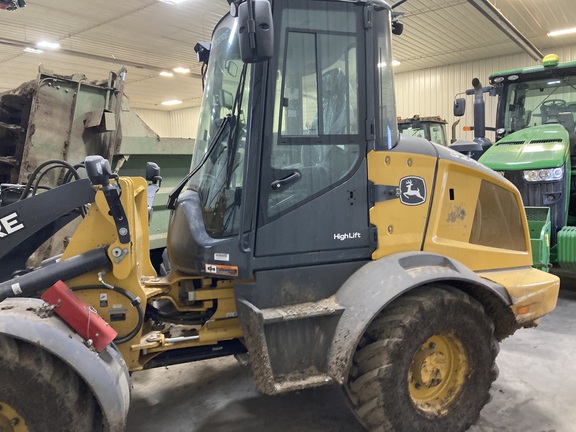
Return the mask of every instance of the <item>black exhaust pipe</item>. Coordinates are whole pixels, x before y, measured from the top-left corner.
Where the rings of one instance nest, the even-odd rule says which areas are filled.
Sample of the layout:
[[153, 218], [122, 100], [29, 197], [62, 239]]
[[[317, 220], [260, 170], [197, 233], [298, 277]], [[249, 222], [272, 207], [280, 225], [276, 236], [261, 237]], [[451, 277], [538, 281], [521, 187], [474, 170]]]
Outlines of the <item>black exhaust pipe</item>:
[[59, 262], [47, 265], [31, 272], [0, 283], [0, 302], [9, 297], [22, 296], [31, 296], [44, 289], [47, 289], [59, 280], [65, 281], [92, 271], [97, 269], [101, 269], [107, 271], [111, 269], [111, 264], [107, 254], [107, 248], [94, 249]]
[[486, 138], [485, 111], [485, 103], [483, 95], [485, 93], [491, 91], [492, 87], [483, 87], [478, 78], [474, 78], [472, 82], [474, 95], [474, 141], [482, 146], [482, 153], [492, 146], [492, 142]]
[[485, 133], [486, 129], [485, 124], [485, 104], [483, 96], [484, 90], [478, 78], [474, 78], [472, 82], [475, 94], [474, 101], [474, 136], [475, 140], [479, 139], [483, 140], [485, 137]]

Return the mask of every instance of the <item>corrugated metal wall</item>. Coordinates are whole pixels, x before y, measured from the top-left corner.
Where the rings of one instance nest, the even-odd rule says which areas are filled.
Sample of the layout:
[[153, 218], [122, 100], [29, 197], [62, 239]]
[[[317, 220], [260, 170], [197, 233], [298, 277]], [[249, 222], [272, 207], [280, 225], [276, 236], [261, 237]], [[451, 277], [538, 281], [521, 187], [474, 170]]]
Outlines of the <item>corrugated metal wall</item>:
[[132, 110], [141, 117], [143, 121], [157, 133], [160, 137], [181, 138], [196, 138], [197, 127], [199, 112], [199, 107], [171, 111], [167, 111], [140, 109], [133, 108]]
[[[490, 73], [498, 71], [539, 65], [526, 54], [516, 55], [483, 60], [397, 74], [395, 78], [396, 92], [397, 115], [403, 118], [410, 117], [416, 114], [423, 116], [438, 115], [448, 121], [447, 132], [451, 137], [451, 125], [458, 119], [452, 115], [453, 100], [456, 94], [472, 87], [472, 79], [477, 76], [484, 86], [488, 85], [488, 77]], [[465, 96], [467, 101], [467, 110], [465, 115], [458, 126], [456, 138], [473, 138], [473, 132], [462, 132], [462, 126], [471, 126], [473, 122], [473, 96]], [[496, 107], [496, 98], [486, 96], [486, 126], [494, 126]], [[576, 61], [576, 46], [552, 51], [560, 56], [560, 61]], [[487, 137], [494, 140], [494, 132], [488, 132]]]
[[[490, 73], [497, 71], [538, 65], [526, 53], [511, 56], [501, 57], [397, 74], [395, 79], [396, 91], [397, 115], [401, 117], [411, 117], [416, 114], [423, 116], [439, 115], [448, 121], [448, 133], [451, 137], [450, 125], [458, 119], [452, 115], [453, 100], [456, 94], [472, 87], [471, 82], [474, 77], [478, 77], [483, 85], [488, 85], [488, 77]], [[170, 111], [161, 111], [138, 109], [133, 109], [155, 132], [164, 137], [187, 138], [196, 138], [199, 107], [192, 108]], [[473, 124], [473, 96], [466, 96], [468, 110], [458, 126], [456, 138], [473, 138], [473, 132], [462, 132], [462, 126]], [[494, 126], [496, 98], [485, 97], [487, 114], [486, 126]], [[576, 46], [554, 50], [562, 61], [576, 61]], [[491, 131], [487, 135], [491, 140], [495, 136]]]
[[157, 110], [140, 109], [132, 108], [132, 111], [136, 113], [145, 123], [161, 137], [173, 137], [172, 134], [170, 119], [170, 112]]

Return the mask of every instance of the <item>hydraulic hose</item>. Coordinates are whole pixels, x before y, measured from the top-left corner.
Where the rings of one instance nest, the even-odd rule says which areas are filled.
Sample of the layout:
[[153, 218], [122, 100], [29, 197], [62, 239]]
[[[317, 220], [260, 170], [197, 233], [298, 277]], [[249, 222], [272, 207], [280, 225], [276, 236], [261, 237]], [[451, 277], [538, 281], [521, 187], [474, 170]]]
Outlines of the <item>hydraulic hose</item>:
[[114, 343], [118, 345], [126, 342], [134, 338], [143, 325], [145, 313], [141, 304], [141, 299], [129, 291], [123, 288], [115, 286], [112, 289], [102, 285], [91, 286], [80, 286], [71, 288], [72, 291], [93, 290], [100, 290], [98, 291], [107, 290], [117, 292], [127, 298], [132, 306], [136, 309], [138, 316], [138, 321], [133, 329], [124, 335], [119, 335], [114, 339]]
[[92, 271], [99, 269], [106, 271], [111, 270], [111, 264], [107, 254], [107, 248], [97, 248], [59, 262], [42, 267], [29, 273], [14, 278], [4, 282], [0, 283], [0, 302], [8, 297], [21, 296], [31, 296], [44, 289], [47, 289], [59, 280], [65, 281]]

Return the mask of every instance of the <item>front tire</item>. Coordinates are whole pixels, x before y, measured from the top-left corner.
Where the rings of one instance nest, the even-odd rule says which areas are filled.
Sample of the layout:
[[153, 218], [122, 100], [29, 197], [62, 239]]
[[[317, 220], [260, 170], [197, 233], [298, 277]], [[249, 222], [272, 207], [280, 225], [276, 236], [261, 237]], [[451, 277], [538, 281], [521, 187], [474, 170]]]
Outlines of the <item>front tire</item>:
[[464, 431], [477, 421], [482, 408], [490, 399], [489, 390], [498, 373], [495, 363], [498, 347], [494, 334], [494, 325], [486, 315], [481, 304], [466, 294], [449, 286], [436, 284], [418, 288], [395, 301], [381, 312], [366, 330], [356, 351], [345, 392], [356, 416], [368, 431], [389, 432], [453, 432]]
[[97, 403], [89, 388], [72, 369], [63, 362], [40, 347], [0, 334], [0, 425], [5, 432], [40, 432], [49, 430], [60, 431], [103, 431], [102, 417]]

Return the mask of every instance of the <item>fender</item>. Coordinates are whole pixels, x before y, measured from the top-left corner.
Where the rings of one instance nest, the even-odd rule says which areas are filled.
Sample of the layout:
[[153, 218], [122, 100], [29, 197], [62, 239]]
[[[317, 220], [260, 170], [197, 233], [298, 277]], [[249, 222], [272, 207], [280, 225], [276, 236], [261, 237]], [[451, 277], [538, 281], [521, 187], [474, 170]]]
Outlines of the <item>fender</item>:
[[130, 398], [130, 380], [127, 368], [121, 355], [114, 347], [108, 346], [99, 354], [89, 348], [84, 344], [84, 340], [55, 315], [46, 316], [39, 311], [45, 303], [40, 299], [24, 298], [10, 298], [0, 303], [0, 333], [22, 340], [43, 348], [69, 365], [87, 384], [92, 390], [101, 408], [102, 414], [108, 426], [109, 432], [122, 432], [125, 428]]
[[455, 281], [462, 282], [477, 289], [490, 292], [507, 307], [511, 301], [505, 288], [480, 277], [467, 267], [455, 260], [441, 255], [424, 252], [407, 252], [395, 254], [367, 263], [352, 275], [340, 288], [336, 294], [337, 303], [346, 308], [338, 324], [329, 356], [329, 375], [340, 384], [345, 384], [355, 350], [362, 336], [371, 322], [385, 307], [402, 294], [424, 284], [436, 281]]

